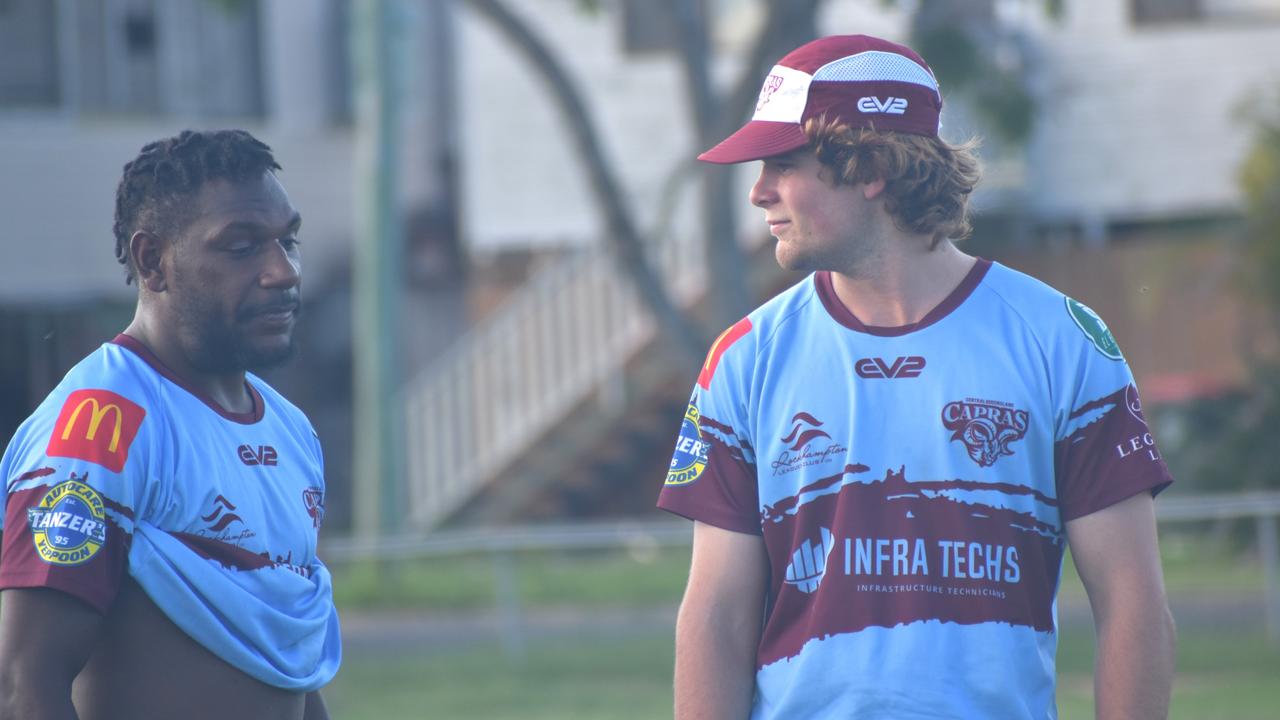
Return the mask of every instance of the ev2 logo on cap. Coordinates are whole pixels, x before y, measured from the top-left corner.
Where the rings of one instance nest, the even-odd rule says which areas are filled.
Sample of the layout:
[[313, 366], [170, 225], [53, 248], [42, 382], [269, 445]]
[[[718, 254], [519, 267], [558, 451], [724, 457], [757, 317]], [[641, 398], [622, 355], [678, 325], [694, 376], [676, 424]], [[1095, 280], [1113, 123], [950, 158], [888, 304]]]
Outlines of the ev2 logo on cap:
[[882, 101], [877, 96], [866, 96], [859, 99], [857, 107], [860, 112], [867, 113], [879, 113], [900, 115], [905, 114], [908, 104], [906, 98], [889, 97]]

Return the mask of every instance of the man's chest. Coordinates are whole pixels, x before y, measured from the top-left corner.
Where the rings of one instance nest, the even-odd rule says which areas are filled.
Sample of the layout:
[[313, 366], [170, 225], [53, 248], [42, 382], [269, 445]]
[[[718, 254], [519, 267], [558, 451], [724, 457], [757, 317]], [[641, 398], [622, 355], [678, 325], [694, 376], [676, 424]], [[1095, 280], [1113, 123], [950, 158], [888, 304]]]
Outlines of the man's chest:
[[1009, 353], [994, 353], [979, 347], [946, 352], [905, 339], [895, 343], [832, 345], [828, 353], [803, 355], [793, 353], [774, 357], [759, 379], [751, 410], [760, 498], [765, 507], [792, 499], [799, 504], [815, 491], [852, 482], [878, 482], [892, 473], [909, 481], [997, 487], [1019, 485], [1053, 495], [1053, 445], [1055, 414], [1044, 370]]
[[322, 469], [312, 443], [283, 424], [264, 421], [249, 426], [216, 421], [192, 422], [173, 428], [171, 445], [164, 464], [154, 470], [167, 476], [161, 480], [168, 489], [149, 521], [160, 528], [226, 544], [252, 552], [309, 557], [314, 551], [316, 534], [322, 519], [324, 507]]

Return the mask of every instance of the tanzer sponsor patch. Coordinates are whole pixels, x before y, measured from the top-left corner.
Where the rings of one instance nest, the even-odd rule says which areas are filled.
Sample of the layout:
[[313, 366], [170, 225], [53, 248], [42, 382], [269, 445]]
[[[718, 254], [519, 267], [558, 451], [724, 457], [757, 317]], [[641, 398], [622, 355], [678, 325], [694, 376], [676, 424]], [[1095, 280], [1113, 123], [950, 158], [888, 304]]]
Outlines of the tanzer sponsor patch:
[[700, 427], [700, 414], [696, 405], [691, 402], [688, 406], [682, 423], [665, 485], [684, 485], [694, 482], [702, 473], [708, 461], [708, 447], [703, 437]]
[[105, 543], [107, 528], [102, 497], [92, 488], [74, 477], [52, 487], [36, 506], [27, 510], [28, 523], [33, 535], [33, 543], [41, 559], [50, 564], [66, 566], [80, 565], [92, 559]]

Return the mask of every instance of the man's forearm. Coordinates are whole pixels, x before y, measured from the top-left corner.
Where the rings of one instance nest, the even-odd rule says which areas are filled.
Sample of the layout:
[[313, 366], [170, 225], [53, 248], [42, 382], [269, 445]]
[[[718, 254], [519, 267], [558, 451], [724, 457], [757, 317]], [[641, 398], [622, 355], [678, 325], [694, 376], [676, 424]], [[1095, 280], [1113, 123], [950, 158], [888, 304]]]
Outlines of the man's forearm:
[[1167, 718], [1175, 665], [1176, 641], [1173, 620], [1165, 607], [1161, 605], [1154, 608], [1100, 619], [1097, 631], [1097, 653], [1095, 668], [1095, 705], [1098, 720], [1133, 720], [1162, 719]]
[[705, 613], [682, 606], [677, 624], [675, 683], [675, 720], [743, 720], [749, 716], [754, 690], [754, 674], [755, 654], [759, 631], [757, 627], [739, 627], [737, 623], [727, 622], [711, 613]]

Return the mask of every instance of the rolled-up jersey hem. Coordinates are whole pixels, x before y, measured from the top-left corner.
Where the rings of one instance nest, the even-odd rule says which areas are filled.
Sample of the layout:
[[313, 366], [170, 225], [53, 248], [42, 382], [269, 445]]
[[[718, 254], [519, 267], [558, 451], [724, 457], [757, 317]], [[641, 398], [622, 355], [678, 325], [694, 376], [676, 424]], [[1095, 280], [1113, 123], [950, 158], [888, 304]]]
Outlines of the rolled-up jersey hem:
[[102, 615], [106, 615], [114, 599], [99, 597], [94, 594], [83, 592], [83, 584], [74, 582], [64, 583], [53, 581], [47, 576], [30, 574], [6, 574], [0, 581], [0, 591], [14, 589], [35, 589], [40, 588], [58, 591], [70, 596], [84, 603]]
[[702, 510], [695, 513], [667, 505], [660, 501], [657, 506], [663, 510], [686, 519], [707, 524], [723, 529], [744, 534], [759, 536], [763, 534], [759, 524], [746, 523], [739, 517], [734, 515], [709, 512]]
[[1149, 492], [1153, 498], [1173, 483], [1173, 478], [1168, 473], [1163, 473], [1144, 485], [1118, 487], [1114, 492], [1101, 496], [1093, 502], [1081, 507], [1064, 508], [1062, 515], [1063, 523], [1081, 518], [1112, 506], [1143, 492]]

